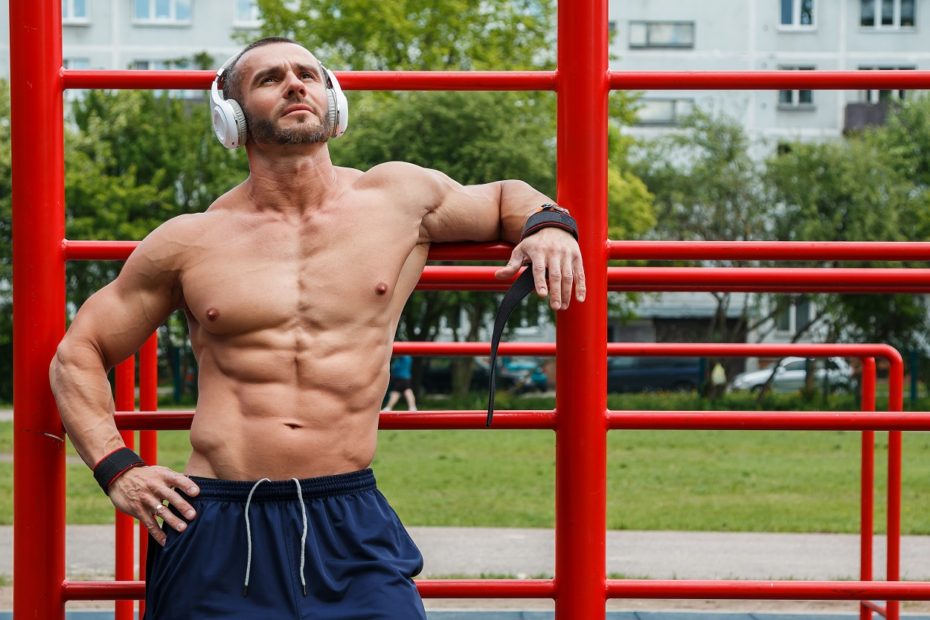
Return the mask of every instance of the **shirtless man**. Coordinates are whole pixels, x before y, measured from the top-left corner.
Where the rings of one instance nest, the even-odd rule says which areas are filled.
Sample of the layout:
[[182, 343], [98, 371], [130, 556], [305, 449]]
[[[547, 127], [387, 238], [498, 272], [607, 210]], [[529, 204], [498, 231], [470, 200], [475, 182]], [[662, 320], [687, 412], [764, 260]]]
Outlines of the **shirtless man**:
[[[217, 74], [226, 100], [237, 100], [245, 112], [250, 176], [201, 213], [178, 216], [155, 229], [131, 254], [117, 279], [88, 299], [75, 318], [51, 363], [50, 378], [62, 419], [73, 444], [118, 509], [141, 521], [158, 544], [150, 547], [146, 598], [148, 618], [288, 618], [292, 617], [425, 618], [412, 578], [422, 567], [421, 555], [376, 487], [369, 466], [375, 451], [380, 404], [387, 385], [393, 338], [403, 306], [416, 285], [432, 242], [505, 240], [518, 244], [498, 278], [512, 278], [525, 261], [532, 261], [537, 292], [557, 311], [584, 297], [584, 277], [578, 244], [564, 229], [544, 228], [520, 241], [525, 221], [551, 200], [519, 180], [464, 187], [439, 172], [400, 162], [385, 163], [365, 172], [332, 165], [326, 141], [340, 131], [327, 101], [339, 86], [311, 53], [287, 39], [265, 39], [249, 46]], [[185, 311], [200, 372], [200, 392], [190, 436], [192, 452], [183, 475], [160, 466], [146, 466], [125, 447], [117, 430], [107, 371], [132, 353], [175, 309]]]

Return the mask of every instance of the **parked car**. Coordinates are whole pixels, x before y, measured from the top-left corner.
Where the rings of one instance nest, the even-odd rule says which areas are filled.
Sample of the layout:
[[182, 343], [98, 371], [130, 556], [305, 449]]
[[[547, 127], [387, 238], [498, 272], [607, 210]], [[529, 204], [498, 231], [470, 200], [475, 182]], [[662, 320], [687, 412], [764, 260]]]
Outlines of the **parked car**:
[[[806, 378], [806, 359], [799, 357], [785, 357], [776, 370], [774, 363], [770, 367], [737, 375], [733, 380], [730, 387], [734, 390], [742, 390], [759, 391], [775, 372], [771, 384], [771, 390], [777, 392], [787, 392], [798, 391], [804, 387]], [[819, 388], [826, 382], [830, 390], [843, 389], [850, 389], [853, 383], [853, 370], [845, 359], [841, 358], [813, 359], [814, 386]]]
[[[542, 368], [540, 361], [534, 358], [522, 357], [509, 357], [507, 358], [498, 358], [497, 364], [496, 385], [497, 389], [514, 391], [520, 393], [535, 391], [544, 391], [548, 389], [548, 380]], [[421, 384], [424, 392], [434, 394], [452, 393], [451, 358], [432, 358], [425, 361]], [[469, 388], [470, 391], [477, 392], [487, 391], [489, 386], [489, 359], [476, 357]]]
[[607, 378], [607, 392], [637, 392], [666, 390], [681, 391], [698, 389], [702, 381], [700, 358], [686, 357], [609, 357], [608, 361]]

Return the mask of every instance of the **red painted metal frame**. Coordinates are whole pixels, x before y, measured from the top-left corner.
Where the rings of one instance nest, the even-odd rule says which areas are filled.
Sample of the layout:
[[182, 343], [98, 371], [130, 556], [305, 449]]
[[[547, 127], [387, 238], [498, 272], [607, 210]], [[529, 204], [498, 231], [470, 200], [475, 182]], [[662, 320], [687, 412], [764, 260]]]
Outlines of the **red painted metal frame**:
[[[605, 386], [608, 347], [603, 338], [607, 290], [930, 291], [928, 270], [849, 270], [602, 268], [608, 259], [843, 260], [927, 260], [930, 244], [810, 244], [611, 242], [606, 239], [606, 157], [607, 95], [611, 89], [782, 89], [930, 88], [930, 71], [636, 73], [607, 71], [607, 0], [560, 3], [558, 70], [534, 72], [340, 73], [345, 88], [380, 90], [550, 90], [558, 95], [558, 200], [574, 210], [581, 226], [580, 244], [587, 268], [588, 301], [560, 314], [558, 325], [558, 385], [591, 385], [588, 390], [559, 389], [555, 412], [514, 411], [497, 414], [496, 428], [553, 428], [556, 432], [556, 578], [551, 580], [423, 582], [419, 586], [425, 597], [554, 597], [558, 618], [602, 618], [607, 597], [692, 598], [893, 599], [886, 608], [888, 618], [898, 618], [897, 600], [930, 599], [930, 582], [896, 582], [899, 575], [889, 571], [887, 582], [871, 582], [871, 558], [862, 557], [861, 582], [607, 581], [605, 572], [606, 434], [609, 428], [823, 428], [893, 430], [889, 452], [900, 452], [900, 429], [930, 430], [930, 414], [904, 414], [894, 405], [889, 413], [607, 412]], [[14, 249], [14, 463], [14, 614], [18, 617], [63, 618], [65, 600], [140, 598], [141, 582], [84, 583], [64, 581], [64, 435], [47, 382], [47, 366], [64, 331], [64, 267], [66, 259], [123, 258], [134, 244], [123, 242], [77, 242], [64, 239], [63, 90], [69, 88], [207, 88], [213, 72], [66, 71], [62, 67], [60, 3], [55, 0], [10, 2]], [[123, 430], [189, 427], [190, 413], [155, 414], [154, 341], [148, 342], [140, 359], [141, 413], [129, 413], [131, 376], [121, 369], [118, 423]], [[480, 428], [482, 412], [438, 412], [419, 415], [383, 415], [382, 428]], [[476, 290], [501, 290], [487, 268], [428, 268], [420, 288], [467, 287]], [[509, 248], [504, 244], [456, 245], [431, 251], [432, 259], [506, 258]], [[141, 450], [154, 461], [152, 434], [143, 433]], [[900, 468], [890, 471], [889, 491], [900, 486]], [[118, 575], [130, 574], [125, 558], [118, 561]], [[397, 343], [398, 351], [420, 345]], [[889, 567], [900, 561], [889, 552]], [[863, 526], [868, 523], [863, 495]], [[889, 523], [900, 518], [889, 509]]]

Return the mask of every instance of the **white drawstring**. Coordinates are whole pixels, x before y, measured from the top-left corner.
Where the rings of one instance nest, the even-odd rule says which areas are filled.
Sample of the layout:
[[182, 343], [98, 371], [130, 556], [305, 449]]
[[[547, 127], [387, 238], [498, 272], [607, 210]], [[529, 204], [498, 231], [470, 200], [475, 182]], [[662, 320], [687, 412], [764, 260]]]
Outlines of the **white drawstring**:
[[297, 488], [298, 498], [302, 512], [303, 526], [301, 541], [300, 577], [304, 596], [307, 597], [308, 590], [304, 574], [305, 560], [305, 552], [306, 540], [308, 529], [308, 522], [305, 505], [303, 499], [301, 485], [298, 479], [292, 478]]
[[253, 485], [248, 496], [245, 508], [245, 520], [247, 532], [247, 564], [245, 578], [242, 593], [243, 597], [247, 596], [247, 592], [249, 583], [251, 563], [252, 547], [250, 524], [249, 517], [249, 507], [254, 493], [258, 486], [264, 482], [271, 481], [267, 478], [262, 478]]

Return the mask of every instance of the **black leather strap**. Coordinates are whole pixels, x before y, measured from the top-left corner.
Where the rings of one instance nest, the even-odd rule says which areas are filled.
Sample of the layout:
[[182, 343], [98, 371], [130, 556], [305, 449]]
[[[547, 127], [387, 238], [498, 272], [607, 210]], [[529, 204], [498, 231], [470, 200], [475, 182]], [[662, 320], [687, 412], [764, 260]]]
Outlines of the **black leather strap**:
[[515, 281], [505, 295], [498, 309], [492, 334], [490, 361], [490, 370], [488, 410], [486, 422], [486, 427], [490, 427], [492, 423], [496, 388], [496, 365], [497, 353], [502, 333], [508, 319], [516, 307], [535, 287], [533, 275], [531, 267], [527, 267]]

